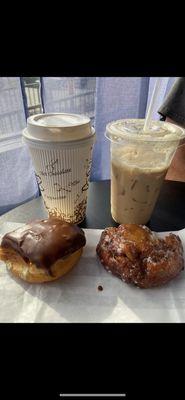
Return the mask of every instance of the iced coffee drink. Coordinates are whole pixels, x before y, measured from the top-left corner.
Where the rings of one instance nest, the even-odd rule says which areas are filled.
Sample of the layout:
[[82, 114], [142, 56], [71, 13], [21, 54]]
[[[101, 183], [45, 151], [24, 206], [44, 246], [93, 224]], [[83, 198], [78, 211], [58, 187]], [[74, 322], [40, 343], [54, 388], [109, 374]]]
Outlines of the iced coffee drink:
[[161, 187], [175, 151], [181, 138], [184, 137], [184, 131], [180, 128], [171, 124], [159, 121], [153, 121], [149, 132], [143, 132], [144, 120], [123, 120], [110, 123], [107, 127], [107, 132], [106, 136], [111, 140], [111, 213], [114, 220], [119, 223], [130, 223], [145, 224], [149, 221], [158, 197]]

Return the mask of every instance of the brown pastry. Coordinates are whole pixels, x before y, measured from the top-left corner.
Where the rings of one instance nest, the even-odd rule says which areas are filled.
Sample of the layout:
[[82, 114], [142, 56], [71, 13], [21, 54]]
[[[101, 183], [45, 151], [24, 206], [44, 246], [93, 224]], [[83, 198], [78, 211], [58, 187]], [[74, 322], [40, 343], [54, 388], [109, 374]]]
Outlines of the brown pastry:
[[52, 281], [59, 278], [73, 268], [81, 256], [83, 248], [86, 242], [85, 236], [83, 230], [77, 226], [66, 222], [56, 218], [51, 218], [43, 220], [37, 220], [6, 234], [2, 239], [0, 251], [0, 258], [5, 261], [8, 269], [16, 276], [28, 282], [37, 283]]
[[124, 224], [126, 225], [121, 225], [117, 228], [111, 227], [104, 230], [102, 234], [96, 250], [101, 262], [104, 266], [106, 270], [110, 271], [127, 283], [132, 283], [141, 288], [148, 288], [161, 285], [166, 283], [177, 276], [184, 267], [183, 250], [182, 244], [180, 238], [176, 235], [171, 233], [163, 239], [159, 238], [145, 226], [133, 224]]

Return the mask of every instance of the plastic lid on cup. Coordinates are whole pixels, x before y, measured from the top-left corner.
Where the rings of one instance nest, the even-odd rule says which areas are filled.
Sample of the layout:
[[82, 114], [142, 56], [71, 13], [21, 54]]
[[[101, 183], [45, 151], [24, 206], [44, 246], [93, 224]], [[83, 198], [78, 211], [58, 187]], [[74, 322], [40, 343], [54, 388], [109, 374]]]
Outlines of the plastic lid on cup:
[[110, 140], [114, 142], [120, 142], [125, 140], [138, 141], [155, 141], [159, 142], [163, 141], [168, 142], [179, 141], [185, 137], [185, 130], [177, 125], [168, 122], [160, 121], [152, 121], [150, 127], [149, 131], [143, 131], [145, 119], [123, 119], [121, 120], [113, 121], [109, 123], [106, 127], [106, 132], [105, 136]]
[[49, 142], [62, 141], [72, 141], [87, 138], [93, 135], [94, 131], [91, 126], [90, 118], [88, 116], [84, 115], [65, 113], [45, 113], [43, 114], [38, 114], [31, 116], [27, 119], [27, 129], [23, 131], [23, 136], [28, 139], [40, 141], [44, 140]]

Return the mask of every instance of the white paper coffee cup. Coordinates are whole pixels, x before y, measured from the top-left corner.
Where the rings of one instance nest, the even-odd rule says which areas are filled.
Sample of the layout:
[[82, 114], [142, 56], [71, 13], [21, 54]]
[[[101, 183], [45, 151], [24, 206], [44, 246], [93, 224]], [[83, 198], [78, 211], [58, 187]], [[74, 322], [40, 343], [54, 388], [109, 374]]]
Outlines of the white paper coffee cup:
[[45, 206], [50, 216], [56, 216], [73, 223], [80, 223], [84, 219], [86, 214], [87, 198], [92, 158], [92, 152], [95, 139], [95, 131], [91, 126], [89, 117], [73, 114], [56, 113], [58, 114], [38, 114], [29, 118], [27, 122], [27, 128], [23, 132], [23, 140], [28, 146], [33, 162], [39, 186], [41, 191]]

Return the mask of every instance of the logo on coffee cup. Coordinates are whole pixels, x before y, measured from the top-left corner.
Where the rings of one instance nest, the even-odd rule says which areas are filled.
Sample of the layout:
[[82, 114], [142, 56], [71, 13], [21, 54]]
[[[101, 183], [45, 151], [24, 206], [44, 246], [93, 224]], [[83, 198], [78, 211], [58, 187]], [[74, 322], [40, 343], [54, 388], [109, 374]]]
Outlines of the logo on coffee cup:
[[[41, 192], [43, 192], [43, 197], [46, 209], [48, 210], [49, 215], [59, 217], [69, 222], [78, 223], [84, 219], [86, 211], [87, 201], [87, 197], [86, 193], [89, 187], [89, 181], [92, 159], [85, 158], [84, 162], [82, 157], [82, 163], [81, 180], [76, 177], [76, 173], [75, 166], [67, 166], [61, 169], [60, 160], [56, 158], [47, 163], [38, 173], [36, 176]], [[74, 190], [76, 185], [78, 189]], [[68, 175], [63, 178], [64, 174]], [[61, 199], [61, 203], [57, 202]]]
[[58, 169], [59, 167], [58, 163], [58, 159], [54, 160], [51, 160], [45, 167], [45, 171], [41, 170], [40, 173], [41, 176], [56, 176], [66, 174], [71, 172], [71, 168], [66, 168]]

